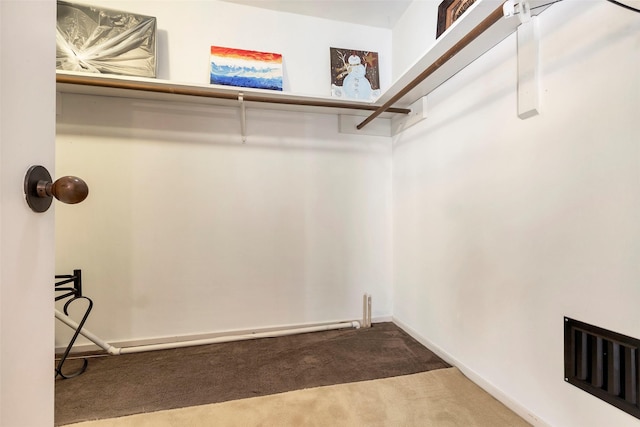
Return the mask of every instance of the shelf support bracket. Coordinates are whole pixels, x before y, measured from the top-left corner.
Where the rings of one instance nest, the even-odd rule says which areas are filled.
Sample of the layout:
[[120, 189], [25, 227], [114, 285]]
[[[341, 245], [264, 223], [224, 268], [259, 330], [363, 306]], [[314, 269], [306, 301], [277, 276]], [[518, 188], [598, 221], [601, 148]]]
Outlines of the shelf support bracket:
[[392, 129], [391, 132], [394, 136], [422, 121], [427, 118], [427, 94], [411, 104], [410, 108], [411, 112], [405, 116], [396, 116], [392, 117], [391, 122]]
[[518, 115], [522, 120], [540, 114], [539, 85], [539, 43], [540, 41], [538, 20], [536, 16], [531, 17], [528, 11], [528, 5], [521, 7], [521, 11], [526, 8], [527, 13], [523, 12], [519, 14], [522, 23], [517, 30], [517, 51], [518, 73]]
[[240, 116], [241, 132], [242, 144], [246, 143], [246, 109], [244, 101], [244, 97], [243, 92], [239, 92], [238, 95], [238, 99], [240, 106]]

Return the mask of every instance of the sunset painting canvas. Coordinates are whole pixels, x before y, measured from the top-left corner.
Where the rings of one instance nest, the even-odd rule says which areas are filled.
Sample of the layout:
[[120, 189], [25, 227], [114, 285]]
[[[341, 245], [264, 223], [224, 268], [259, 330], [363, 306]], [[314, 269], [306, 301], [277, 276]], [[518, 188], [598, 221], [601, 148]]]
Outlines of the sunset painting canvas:
[[210, 59], [210, 83], [214, 84], [283, 91], [282, 60], [282, 54], [261, 52], [215, 46], [211, 46]]

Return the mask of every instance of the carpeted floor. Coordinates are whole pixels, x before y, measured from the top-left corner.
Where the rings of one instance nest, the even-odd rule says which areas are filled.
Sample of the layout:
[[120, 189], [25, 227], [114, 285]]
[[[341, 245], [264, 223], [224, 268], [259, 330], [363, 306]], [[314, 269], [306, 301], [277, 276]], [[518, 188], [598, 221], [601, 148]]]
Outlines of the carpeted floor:
[[163, 411], [77, 424], [73, 427], [159, 427], [210, 426], [234, 427], [259, 426], [297, 427], [350, 427], [354, 426], [415, 427], [431, 426], [436, 427], [524, 427], [530, 425], [461, 374], [457, 368], [446, 368], [415, 374], [368, 381], [328, 386], [214, 404]]
[[[274, 338], [270, 338], [90, 359], [87, 371], [80, 376], [67, 380], [57, 379], [55, 383], [55, 422], [58, 426], [82, 421], [120, 417], [127, 415], [215, 403], [323, 386], [406, 375], [449, 367], [447, 364], [392, 323], [378, 323], [369, 328], [319, 332]], [[74, 371], [71, 363], [65, 370]]]

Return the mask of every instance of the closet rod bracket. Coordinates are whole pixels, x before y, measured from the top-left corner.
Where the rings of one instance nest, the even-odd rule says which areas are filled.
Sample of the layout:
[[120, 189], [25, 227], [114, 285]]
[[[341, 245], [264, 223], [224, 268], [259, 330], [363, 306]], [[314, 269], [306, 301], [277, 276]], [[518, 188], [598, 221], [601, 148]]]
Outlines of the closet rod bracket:
[[241, 130], [242, 144], [246, 143], [246, 111], [243, 92], [239, 92], [238, 95], [238, 99], [240, 106], [240, 118]]
[[503, 13], [505, 18], [514, 17], [512, 16], [517, 15], [521, 23], [525, 23], [531, 20], [531, 10], [529, 0], [521, 0], [516, 3], [514, 0], [507, 0], [503, 5]]

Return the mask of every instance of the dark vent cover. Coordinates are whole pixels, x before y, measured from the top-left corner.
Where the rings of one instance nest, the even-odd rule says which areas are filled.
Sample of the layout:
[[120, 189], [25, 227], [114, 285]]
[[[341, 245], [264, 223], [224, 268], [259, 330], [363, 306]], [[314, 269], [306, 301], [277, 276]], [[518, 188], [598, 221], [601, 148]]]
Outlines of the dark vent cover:
[[640, 340], [565, 317], [564, 322], [564, 347], [565, 381], [570, 383], [599, 398], [640, 419], [640, 406], [639, 402], [640, 388], [640, 367], [639, 358]]

